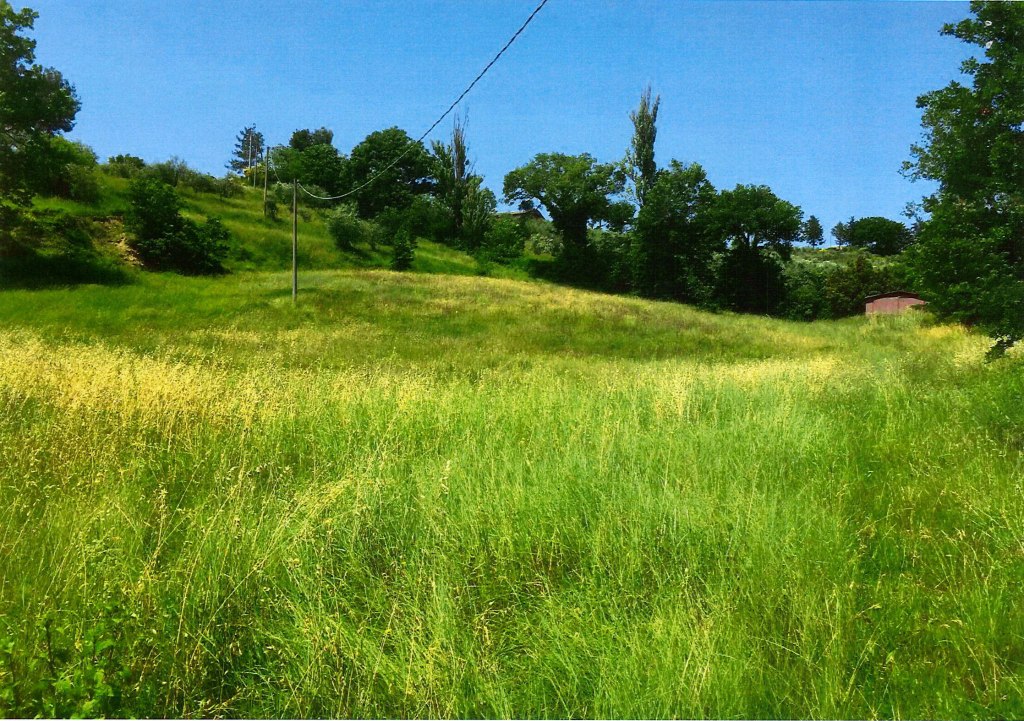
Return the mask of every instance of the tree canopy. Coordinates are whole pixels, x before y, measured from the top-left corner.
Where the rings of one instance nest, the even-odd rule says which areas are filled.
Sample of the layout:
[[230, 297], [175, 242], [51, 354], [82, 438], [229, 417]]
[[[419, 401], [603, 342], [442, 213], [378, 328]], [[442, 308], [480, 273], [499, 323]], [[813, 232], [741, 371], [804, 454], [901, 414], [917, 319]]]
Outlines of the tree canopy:
[[546, 209], [562, 242], [558, 256], [561, 272], [567, 279], [592, 283], [600, 276], [595, 250], [588, 237], [588, 227], [605, 221], [620, 226], [633, 214], [630, 204], [616, 198], [623, 192], [626, 178], [622, 169], [614, 164], [598, 163], [590, 154], [570, 155], [559, 153], [543, 153], [537, 155], [527, 164], [510, 172], [505, 176], [503, 190], [506, 203], [534, 200]]
[[822, 245], [824, 241], [823, 232], [823, 228], [820, 222], [816, 216], [812, 215], [804, 222], [801, 232], [801, 240], [812, 247], [816, 247]]
[[294, 131], [289, 142], [289, 146], [294, 149], [301, 152], [312, 146], [319, 145], [333, 145], [333, 131], [325, 127], [322, 127], [316, 130], [302, 129]]
[[857, 219], [851, 218], [847, 223], [840, 223], [832, 230], [835, 236], [842, 239], [844, 245], [857, 248], [863, 248], [877, 255], [886, 256], [896, 255], [908, 247], [913, 241], [913, 235], [908, 227], [902, 223], [882, 217], [874, 216]]
[[799, 207], [777, 197], [767, 185], [738, 185], [732, 190], [724, 190], [720, 192], [710, 212], [709, 227], [711, 231], [734, 246], [742, 246], [748, 249], [772, 249], [784, 258], [788, 257], [792, 248], [792, 243], [800, 237], [802, 213]]
[[698, 164], [685, 165], [673, 160], [668, 168], [658, 171], [654, 182], [646, 194], [646, 201], [639, 211], [634, 228], [633, 257], [633, 285], [641, 294], [658, 298], [671, 298], [692, 302], [705, 301], [710, 285], [712, 255], [723, 248], [723, 243], [706, 232], [707, 213], [715, 198], [715, 189], [707, 179], [704, 169]]
[[241, 175], [245, 175], [248, 170], [255, 166], [264, 153], [264, 137], [262, 133], [257, 131], [255, 126], [247, 126], [241, 130], [237, 136], [231, 159], [227, 165], [228, 169], [236, 172]]
[[656, 122], [660, 105], [660, 95], [651, 100], [651, 88], [649, 84], [642, 94], [637, 110], [630, 113], [630, 117], [634, 130], [631, 145], [626, 157], [626, 172], [632, 183], [637, 205], [642, 208], [646, 200], [647, 194], [656, 181], [657, 168], [654, 148], [657, 132]]
[[973, 17], [943, 27], [942, 33], [979, 47], [980, 51], [960, 66], [970, 85], [956, 81], [918, 98], [924, 132], [923, 141], [911, 148], [913, 159], [904, 166], [910, 177], [938, 181], [938, 191], [925, 198], [923, 208], [932, 215], [922, 226], [911, 257], [924, 295], [939, 315], [976, 324], [997, 338], [997, 350], [1024, 338], [1024, 4], [974, 1], [970, 5]]
[[58, 134], [72, 129], [80, 104], [73, 87], [56, 69], [42, 67], [35, 63], [35, 41], [25, 36], [24, 31], [31, 30], [38, 14], [27, 8], [16, 12], [7, 0], [0, 0], [0, 222], [6, 230], [12, 228], [20, 214], [18, 208], [26, 206], [40, 183], [34, 169], [47, 165], [51, 154], [64, 152], [65, 148], [54, 146], [53, 140]]
[[373, 132], [352, 149], [348, 165], [348, 180], [353, 188], [358, 188], [373, 179], [366, 187], [360, 188], [355, 194], [357, 209], [360, 217], [367, 218], [374, 217], [387, 208], [407, 208], [415, 196], [429, 192], [432, 186], [430, 157], [421, 143], [412, 140], [405, 131], [395, 127]]

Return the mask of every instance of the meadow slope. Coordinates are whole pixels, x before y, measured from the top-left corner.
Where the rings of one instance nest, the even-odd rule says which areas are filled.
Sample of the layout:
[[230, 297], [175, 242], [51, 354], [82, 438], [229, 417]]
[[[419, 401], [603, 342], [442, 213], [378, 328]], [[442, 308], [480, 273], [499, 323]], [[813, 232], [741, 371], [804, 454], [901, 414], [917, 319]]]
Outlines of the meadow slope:
[[1024, 717], [1024, 617], [1017, 610], [1024, 571], [1024, 376], [1019, 356], [985, 364], [986, 339], [915, 316], [803, 325], [509, 280], [350, 270], [307, 273], [298, 306], [291, 305], [287, 273], [242, 273], [214, 280], [148, 275], [127, 286], [0, 292], [0, 709], [7, 715], [280, 716], [831, 717]]

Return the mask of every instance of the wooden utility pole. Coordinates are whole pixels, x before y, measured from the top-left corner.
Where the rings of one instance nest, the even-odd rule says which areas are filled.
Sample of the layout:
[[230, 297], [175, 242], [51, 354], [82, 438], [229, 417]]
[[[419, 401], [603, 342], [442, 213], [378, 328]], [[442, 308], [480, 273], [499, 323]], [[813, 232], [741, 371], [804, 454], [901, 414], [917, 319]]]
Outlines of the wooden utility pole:
[[264, 176], [263, 199], [263, 210], [264, 218], [267, 218], [267, 205], [268, 185], [269, 163], [269, 150], [265, 145], [264, 150]]
[[292, 276], [292, 295], [293, 303], [296, 302], [297, 296], [297, 227], [298, 223], [297, 208], [297, 179], [293, 179], [292, 228], [292, 257], [293, 261]]

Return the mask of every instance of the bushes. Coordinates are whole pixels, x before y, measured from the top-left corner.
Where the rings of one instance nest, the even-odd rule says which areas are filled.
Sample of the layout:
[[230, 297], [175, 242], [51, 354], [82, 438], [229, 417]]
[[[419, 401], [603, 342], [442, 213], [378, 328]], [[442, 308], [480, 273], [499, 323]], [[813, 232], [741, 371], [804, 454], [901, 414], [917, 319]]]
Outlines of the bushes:
[[109, 157], [102, 169], [109, 174], [118, 177], [129, 179], [133, 179], [139, 176], [146, 166], [145, 162], [142, 158], [135, 156], [123, 154], [115, 156]]
[[786, 317], [796, 320], [813, 320], [821, 318], [840, 318], [863, 313], [865, 298], [872, 294], [900, 289], [913, 289], [901, 264], [875, 258], [864, 252], [857, 252], [849, 262], [814, 262], [797, 260], [788, 265], [784, 273], [785, 295], [780, 313]]
[[395, 234], [393, 242], [393, 253], [390, 266], [392, 270], [399, 271], [405, 271], [411, 269], [415, 251], [416, 242], [407, 229], [402, 228]]
[[326, 215], [326, 224], [328, 232], [338, 249], [344, 251], [351, 250], [357, 243], [361, 243], [367, 240], [371, 231], [367, 223], [356, 217], [355, 210], [350, 206], [341, 206]]
[[490, 228], [484, 232], [478, 255], [487, 260], [500, 263], [508, 263], [517, 258], [522, 254], [525, 247], [527, 232], [521, 223], [509, 218], [498, 218], [492, 223]]
[[128, 192], [130, 207], [126, 217], [126, 227], [135, 237], [128, 243], [147, 266], [159, 270], [173, 270], [188, 274], [209, 274], [223, 272], [222, 262], [225, 256], [230, 235], [219, 219], [211, 218], [202, 226], [181, 215], [181, 201], [172, 187], [155, 179], [141, 178], [132, 181]]

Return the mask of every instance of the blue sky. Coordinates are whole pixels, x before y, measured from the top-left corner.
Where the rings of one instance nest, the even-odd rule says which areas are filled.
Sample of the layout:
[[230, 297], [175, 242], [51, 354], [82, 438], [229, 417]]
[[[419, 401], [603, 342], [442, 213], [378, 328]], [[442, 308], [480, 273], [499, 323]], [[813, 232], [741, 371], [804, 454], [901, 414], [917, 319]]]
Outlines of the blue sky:
[[[762, 183], [821, 219], [826, 229], [851, 216], [881, 215], [898, 219], [905, 204], [929, 192], [930, 185], [903, 180], [898, 169], [922, 131], [915, 97], [955, 79], [969, 46], [938, 34], [942, 24], [968, 16], [967, 2], [730, 2], [550, 0], [525, 33], [464, 101], [471, 155], [486, 184], [500, 194], [503, 175], [540, 152], [589, 152], [605, 162], [621, 159], [631, 137], [630, 113], [648, 82], [661, 97], [656, 156], [662, 166], [672, 158], [702, 164], [717, 187]], [[271, 143], [284, 143], [295, 128], [328, 126], [343, 153], [372, 131], [397, 124], [416, 137], [447, 107], [533, 9], [536, 0], [311, 1], [27, 0], [40, 14], [35, 33], [39, 62], [56, 67], [77, 87], [83, 106], [71, 136], [92, 146], [101, 157], [127, 152], [155, 162], [176, 155], [202, 170], [222, 175], [238, 130], [254, 122]], [[446, 120], [432, 137], [444, 137], [451, 128]]]

